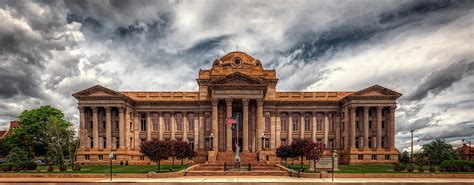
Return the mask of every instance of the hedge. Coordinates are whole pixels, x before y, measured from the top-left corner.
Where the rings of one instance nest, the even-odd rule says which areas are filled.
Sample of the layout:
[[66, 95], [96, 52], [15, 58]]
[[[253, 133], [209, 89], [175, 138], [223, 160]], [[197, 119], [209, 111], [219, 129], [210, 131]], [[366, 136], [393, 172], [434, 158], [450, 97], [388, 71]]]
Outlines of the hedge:
[[457, 160], [445, 160], [447, 161], [443, 161], [440, 165], [440, 168], [444, 169], [449, 172], [461, 172], [459, 171], [465, 172], [469, 172], [474, 170], [474, 163], [473, 161]]

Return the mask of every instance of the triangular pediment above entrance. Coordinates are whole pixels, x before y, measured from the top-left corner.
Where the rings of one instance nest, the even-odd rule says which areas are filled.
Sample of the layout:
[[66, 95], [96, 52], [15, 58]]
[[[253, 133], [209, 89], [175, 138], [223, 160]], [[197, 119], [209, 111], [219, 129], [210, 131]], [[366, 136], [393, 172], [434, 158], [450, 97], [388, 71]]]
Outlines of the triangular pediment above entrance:
[[397, 92], [381, 86], [379, 85], [376, 85], [369, 87], [356, 92], [352, 95], [361, 96], [401, 96], [401, 94]]
[[117, 92], [99, 85], [97, 85], [81, 91], [74, 94], [72, 95], [77, 98], [80, 97], [85, 97], [102, 96], [100, 97], [109, 96], [122, 96], [121, 94]]
[[223, 77], [217, 78], [213, 80], [210, 81], [210, 84], [216, 84], [235, 85], [256, 84], [264, 84], [263, 81], [262, 81], [258, 79], [244, 74], [239, 72], [235, 72], [235, 73], [230, 74]]

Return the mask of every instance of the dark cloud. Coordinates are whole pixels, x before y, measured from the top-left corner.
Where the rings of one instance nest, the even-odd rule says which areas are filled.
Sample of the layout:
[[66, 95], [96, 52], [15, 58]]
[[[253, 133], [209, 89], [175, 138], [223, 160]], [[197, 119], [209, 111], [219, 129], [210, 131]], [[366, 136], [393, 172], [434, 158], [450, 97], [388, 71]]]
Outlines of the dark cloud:
[[425, 131], [420, 139], [427, 140], [440, 139], [458, 137], [464, 137], [473, 136], [474, 134], [474, 128], [473, 130], [474, 124], [474, 120], [469, 121], [460, 123], [456, 123], [452, 125], [447, 125], [436, 127], [433, 129]]
[[460, 61], [449, 66], [443, 69], [438, 70], [433, 72], [426, 77], [423, 81], [415, 90], [411, 95], [407, 96], [407, 100], [412, 101], [416, 100], [420, 100], [428, 96], [429, 92], [430, 93], [435, 95], [440, 93], [444, 90], [452, 86], [452, 84], [460, 80], [465, 76], [474, 74], [474, 62], [466, 61]]

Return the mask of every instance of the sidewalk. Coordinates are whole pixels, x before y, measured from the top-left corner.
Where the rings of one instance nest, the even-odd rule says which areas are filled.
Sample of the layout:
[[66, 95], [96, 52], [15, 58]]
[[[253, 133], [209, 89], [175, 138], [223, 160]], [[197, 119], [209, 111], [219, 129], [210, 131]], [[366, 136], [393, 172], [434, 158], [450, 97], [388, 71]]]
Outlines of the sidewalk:
[[[205, 184], [212, 183], [213, 185], [220, 184], [238, 184], [242, 183], [249, 184], [265, 183], [278, 184], [310, 184], [324, 182], [327, 184], [332, 184], [331, 178], [315, 179], [317, 178], [301, 178], [279, 177], [203, 177], [195, 176], [193, 177], [161, 178], [115, 178], [112, 182], [125, 183], [154, 183], [158, 182], [161, 184]], [[338, 184], [342, 183], [347, 184], [418, 184], [420, 183], [425, 184], [472, 184], [474, 185], [474, 179], [464, 179], [442, 178], [343, 178], [337, 179], [336, 177], [333, 184]], [[85, 183], [108, 183], [112, 181], [104, 178], [0, 178], [0, 184], [5, 183]]]

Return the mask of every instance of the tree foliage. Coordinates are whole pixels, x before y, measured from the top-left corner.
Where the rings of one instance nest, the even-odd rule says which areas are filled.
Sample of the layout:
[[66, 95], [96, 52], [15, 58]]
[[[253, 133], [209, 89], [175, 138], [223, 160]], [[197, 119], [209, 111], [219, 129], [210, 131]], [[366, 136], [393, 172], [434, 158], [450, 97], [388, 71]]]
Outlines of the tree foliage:
[[18, 147], [14, 147], [16, 148], [11, 149], [9, 153], [6, 158], [6, 161], [12, 163], [19, 164], [21, 162], [28, 161], [27, 154], [24, 150]]
[[287, 158], [291, 157], [291, 146], [289, 145], [282, 145], [276, 149], [276, 156], [286, 161], [285, 162], [287, 165]]
[[436, 139], [430, 143], [423, 145], [422, 144], [422, 149], [428, 158], [431, 164], [437, 165], [446, 160], [449, 160], [458, 159], [458, 153], [454, 150], [452, 145], [448, 144], [444, 139]]
[[160, 170], [160, 165], [162, 160], [167, 160], [170, 156], [170, 152], [172, 148], [171, 142], [166, 141], [152, 140], [150, 141], [146, 141], [141, 143], [140, 148], [140, 152], [146, 156], [152, 161], [154, 161], [157, 165], [157, 171], [159, 174]]
[[292, 144], [291, 145], [291, 151], [292, 157], [300, 157], [300, 162], [302, 168], [303, 166], [303, 162], [305, 151], [306, 146], [308, 145], [311, 140], [307, 140], [299, 139], [300, 138], [293, 140]]
[[399, 163], [402, 164], [406, 164], [410, 163], [410, 155], [408, 151], [405, 151], [401, 153], [399, 157]]
[[[323, 153], [326, 148], [325, 144], [320, 143], [316, 143], [311, 140], [309, 140], [308, 139], [307, 144], [304, 150], [304, 155], [310, 160], [312, 160], [314, 166], [315, 166], [317, 161], [319, 161]], [[314, 170], [316, 170], [315, 168]]]

